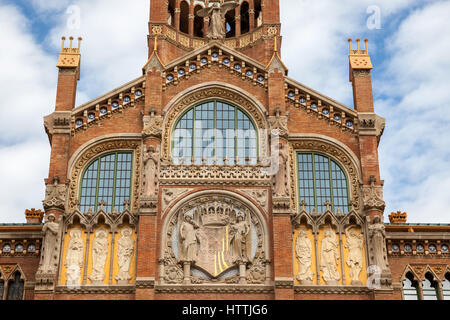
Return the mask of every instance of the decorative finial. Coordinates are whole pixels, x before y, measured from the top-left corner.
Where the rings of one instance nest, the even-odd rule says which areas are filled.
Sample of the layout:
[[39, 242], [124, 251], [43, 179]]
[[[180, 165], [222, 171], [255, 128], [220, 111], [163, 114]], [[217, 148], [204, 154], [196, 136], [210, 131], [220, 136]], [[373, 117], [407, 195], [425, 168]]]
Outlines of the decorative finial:
[[326, 211], [330, 211], [330, 208], [331, 204], [329, 200], [327, 200], [324, 204], [326, 207]]
[[78, 37], [78, 51], [80, 51], [81, 45], [81, 41], [83, 40], [82, 37]]
[[368, 51], [368, 39], [366, 39], [368, 38], [364, 39], [365, 44], [365, 48], [366, 54], [370, 53]]
[[61, 51], [63, 51], [64, 50], [66, 37], [63, 36], [62, 39], [62, 47]]
[[73, 47], [73, 42], [74, 38], [72, 36], [69, 38], [70, 42], [70, 49], [74, 48]]
[[360, 38], [356, 39], [357, 45], [357, 49], [359, 53], [360, 50], [360, 39], [358, 39]]
[[302, 200], [300, 204], [301, 204], [302, 208], [302, 212], [305, 212], [306, 210], [306, 208], [307, 204], [305, 200]]
[[351, 53], [352, 49], [352, 39], [350, 38], [348, 39], [349, 45], [349, 50]]

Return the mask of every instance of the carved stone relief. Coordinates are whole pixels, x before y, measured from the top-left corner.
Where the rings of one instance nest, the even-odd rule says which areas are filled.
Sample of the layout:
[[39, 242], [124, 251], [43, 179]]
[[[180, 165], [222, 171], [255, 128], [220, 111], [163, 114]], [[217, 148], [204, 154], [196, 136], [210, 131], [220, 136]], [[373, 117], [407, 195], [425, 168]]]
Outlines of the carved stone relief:
[[133, 232], [131, 228], [126, 227], [121, 230], [121, 237], [118, 241], [119, 248], [118, 249], [118, 265], [119, 269], [118, 273], [115, 278], [119, 284], [127, 284], [131, 278], [129, 271], [132, 259], [134, 255], [135, 240], [131, 236]]
[[287, 146], [279, 148], [279, 166], [277, 174], [274, 177], [274, 187], [273, 192], [275, 197], [289, 197], [288, 180], [288, 155]]
[[349, 254], [347, 258], [346, 263], [350, 269], [351, 285], [362, 285], [362, 283], [359, 279], [363, 266], [363, 257], [364, 237], [354, 230], [352, 230], [353, 226], [350, 226], [345, 229], [346, 239], [347, 240], [345, 246], [349, 250]]
[[320, 269], [322, 272], [322, 276], [327, 285], [337, 285], [339, 280], [342, 278], [338, 270], [340, 256], [339, 247], [335, 232], [329, 227], [324, 229], [324, 237], [321, 243], [320, 262]]
[[225, 196], [216, 195], [200, 196], [190, 201], [182, 207], [170, 218], [168, 227], [164, 252], [160, 262], [160, 272], [164, 283], [175, 283], [196, 284], [212, 282], [217, 283], [264, 283], [266, 279], [266, 266], [268, 262], [266, 258], [262, 226], [260, 221], [250, 208], [239, 201]]
[[89, 278], [93, 284], [100, 284], [104, 281], [105, 277], [105, 266], [109, 248], [108, 233], [105, 229], [100, 229], [95, 232], [95, 237], [92, 246], [92, 266], [93, 270]]
[[84, 243], [81, 237], [82, 231], [81, 229], [72, 229], [69, 234], [70, 238], [65, 259], [66, 275], [67, 280], [66, 285], [71, 286], [80, 286], [81, 269], [83, 265]]
[[307, 235], [307, 231], [305, 228], [301, 228], [297, 237], [296, 241], [295, 250], [295, 254], [299, 264], [299, 270], [296, 277], [299, 282], [304, 285], [308, 285], [312, 284], [313, 280], [314, 274], [311, 270], [312, 260], [312, 245], [310, 240]]
[[46, 191], [45, 200], [43, 200], [43, 206], [46, 211], [52, 209], [57, 209], [63, 211], [65, 210], [65, 205], [67, 189], [67, 185], [63, 184], [59, 184], [59, 177], [55, 176], [53, 180], [53, 184], [48, 184], [46, 187]]
[[144, 170], [143, 180], [142, 195], [145, 197], [149, 197], [156, 196], [158, 184], [158, 176], [160, 157], [160, 148], [158, 145], [156, 149], [152, 146], [148, 148], [145, 147], [144, 152], [143, 158]]
[[377, 210], [383, 212], [385, 208], [386, 204], [384, 200], [383, 199], [383, 192], [382, 194], [383, 187], [381, 186], [375, 186], [373, 182], [372, 182], [370, 186], [363, 186], [362, 189], [364, 208], [366, 210]]
[[164, 212], [169, 205], [175, 200], [182, 195], [193, 189], [191, 188], [172, 188], [168, 189], [164, 189], [162, 195], [162, 212]]
[[248, 195], [255, 201], [263, 208], [268, 212], [268, 191], [263, 189], [238, 189], [238, 191], [242, 192]]
[[162, 126], [163, 120], [161, 116], [144, 116], [143, 119], [144, 126], [143, 131], [142, 133], [144, 138], [150, 137], [161, 138], [162, 132]]

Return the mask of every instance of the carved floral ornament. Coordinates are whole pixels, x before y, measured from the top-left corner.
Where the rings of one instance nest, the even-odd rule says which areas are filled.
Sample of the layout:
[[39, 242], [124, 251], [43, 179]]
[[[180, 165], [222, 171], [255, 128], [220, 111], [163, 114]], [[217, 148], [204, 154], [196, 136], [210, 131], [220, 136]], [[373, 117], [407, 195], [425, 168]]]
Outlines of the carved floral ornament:
[[[171, 135], [172, 133], [173, 127], [177, 120], [183, 113], [188, 108], [203, 101], [213, 98], [221, 99], [229, 102], [245, 110], [254, 120], [258, 130], [265, 129], [267, 128], [266, 120], [264, 115], [260, 111], [252, 102], [243, 96], [227, 88], [216, 88], [205, 88], [186, 95], [168, 111], [168, 113], [165, 117], [163, 126], [162, 141], [163, 145], [162, 156], [163, 160], [168, 160], [170, 156]], [[266, 148], [266, 141], [262, 139], [260, 134], [261, 148], [262, 152], [265, 152]]]
[[[290, 164], [290, 175], [291, 181], [297, 181], [296, 172], [296, 151], [315, 152], [320, 152], [331, 156], [340, 163], [346, 172], [350, 189], [350, 197], [353, 207], [357, 212], [360, 208], [359, 179], [358, 169], [348, 155], [343, 151], [337, 147], [325, 142], [310, 139], [312, 140], [299, 140], [293, 141], [289, 144]], [[290, 184], [291, 192], [291, 206], [294, 208], [298, 208], [297, 191], [296, 183]]]
[[90, 147], [79, 156], [71, 169], [69, 191], [69, 212], [73, 212], [77, 208], [79, 187], [83, 172], [87, 165], [95, 158], [105, 153], [117, 150], [132, 150], [134, 154], [133, 166], [134, 170], [133, 174], [132, 193], [132, 199], [129, 200], [132, 202], [131, 212], [138, 212], [141, 168], [141, 158], [142, 148], [141, 146], [142, 142], [138, 140], [113, 140], [111, 141], [101, 142]]
[[269, 266], [266, 251], [266, 237], [264, 223], [256, 213], [253, 208], [242, 201], [223, 194], [209, 194], [196, 197], [173, 209], [173, 214], [168, 215], [164, 228], [162, 241], [163, 245], [160, 262], [160, 284], [201, 284], [206, 283], [239, 284], [262, 284], [266, 283]]

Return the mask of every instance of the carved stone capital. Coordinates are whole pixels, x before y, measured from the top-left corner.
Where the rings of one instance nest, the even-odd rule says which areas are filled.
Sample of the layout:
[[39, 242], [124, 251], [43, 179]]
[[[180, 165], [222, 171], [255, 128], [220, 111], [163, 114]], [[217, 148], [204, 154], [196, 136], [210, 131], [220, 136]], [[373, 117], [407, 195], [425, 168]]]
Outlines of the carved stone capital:
[[144, 115], [143, 120], [144, 127], [142, 132], [143, 138], [152, 137], [157, 138], [161, 138], [162, 132], [162, 123], [163, 121], [161, 116], [145, 116]]
[[44, 293], [53, 292], [56, 281], [56, 273], [46, 273], [48, 274], [41, 273], [37, 273], [36, 275], [35, 292], [40, 293]]
[[50, 141], [53, 134], [57, 133], [58, 134], [70, 134], [71, 126], [70, 124], [71, 120], [71, 111], [56, 111], [51, 114], [45, 117], [44, 118], [44, 125], [46, 132], [49, 135]]
[[288, 197], [278, 197], [274, 196], [272, 200], [273, 204], [273, 214], [291, 214], [290, 198]]
[[288, 127], [288, 118], [284, 116], [273, 116], [269, 117], [269, 123], [271, 132], [274, 132], [274, 130], [277, 130], [278, 136], [285, 138], [287, 138], [289, 134]]
[[277, 277], [275, 279], [275, 288], [280, 289], [290, 289], [294, 287], [294, 280], [293, 278]]
[[141, 197], [140, 202], [140, 210], [139, 215], [143, 216], [148, 215], [153, 216], [157, 215], [158, 201], [158, 197], [156, 196], [152, 196], [148, 197]]
[[155, 278], [153, 277], [138, 277], [137, 276], [135, 285], [137, 289], [149, 288], [154, 288], [155, 284]]
[[358, 113], [359, 129], [359, 135], [364, 136], [376, 136], [379, 140], [385, 129], [385, 124], [386, 120], [374, 113]]
[[364, 210], [377, 210], [381, 212], [385, 212], [384, 211], [386, 204], [384, 200], [383, 199], [383, 195], [382, 191], [384, 187], [380, 186], [370, 185], [372, 186], [362, 186], [363, 201], [364, 205]]
[[46, 211], [52, 209], [57, 209], [63, 211], [65, 211], [65, 206], [67, 190], [67, 185], [54, 183], [55, 184], [51, 184], [47, 185], [46, 189], [46, 193], [45, 200], [43, 200], [43, 206]]

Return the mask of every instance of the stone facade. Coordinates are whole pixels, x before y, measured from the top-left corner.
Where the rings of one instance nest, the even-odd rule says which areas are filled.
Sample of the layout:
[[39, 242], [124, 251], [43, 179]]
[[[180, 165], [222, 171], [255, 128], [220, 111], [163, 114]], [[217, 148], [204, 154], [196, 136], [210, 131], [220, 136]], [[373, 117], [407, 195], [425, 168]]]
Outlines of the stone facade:
[[[143, 69], [143, 75], [100, 97], [78, 107], [74, 106], [81, 59], [80, 48], [63, 48], [60, 58], [55, 112], [45, 118], [45, 126], [52, 148], [44, 206], [46, 223], [53, 216], [59, 229], [50, 242], [42, 221], [42, 214], [27, 212], [36, 224], [16, 225], [0, 225], [0, 282], [9, 283], [12, 274], [18, 271], [24, 283], [24, 299], [322, 299], [402, 299], [402, 282], [410, 271], [420, 282], [428, 271], [443, 282], [449, 270], [450, 225], [431, 226], [407, 225], [403, 216], [392, 224], [384, 224], [383, 182], [379, 175], [378, 146], [386, 121], [374, 112], [370, 71], [372, 67], [368, 50], [350, 50], [350, 80], [353, 86], [355, 108], [347, 107], [289, 78], [287, 68], [280, 58], [281, 30], [278, 0], [249, 0], [250, 12], [248, 31], [236, 30], [234, 36], [220, 40], [196, 36], [194, 6], [190, 6], [189, 22], [180, 21], [180, 1], [152, 0], [149, 30], [149, 58]], [[173, 152], [173, 131], [180, 118], [192, 107], [208, 101], [221, 101], [237, 107], [251, 119], [257, 133], [257, 159], [216, 159], [175, 159]], [[333, 210], [331, 201], [316, 205], [324, 210], [305, 210], [308, 205], [299, 195], [297, 152], [320, 153], [333, 161], [344, 171], [348, 189], [348, 210]], [[93, 206], [82, 210], [81, 187], [85, 171], [99, 156], [130, 152], [132, 166], [128, 199], [113, 206], [99, 198]], [[55, 269], [45, 274], [37, 271], [43, 261], [56, 261]], [[51, 243], [58, 242], [44, 252], [53, 252], [50, 259], [40, 251], [42, 243]], [[14, 250], [18, 243], [35, 249], [21, 252]], [[211, 26], [209, 19], [204, 18], [204, 32]], [[236, 16], [240, 17], [240, 6], [233, 6]], [[181, 30], [180, 24], [188, 24], [188, 33]], [[404, 244], [410, 244], [415, 248], [405, 251]], [[423, 252], [415, 247], [424, 244]], [[167, 12], [174, 12], [168, 21]]]

